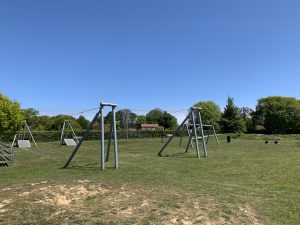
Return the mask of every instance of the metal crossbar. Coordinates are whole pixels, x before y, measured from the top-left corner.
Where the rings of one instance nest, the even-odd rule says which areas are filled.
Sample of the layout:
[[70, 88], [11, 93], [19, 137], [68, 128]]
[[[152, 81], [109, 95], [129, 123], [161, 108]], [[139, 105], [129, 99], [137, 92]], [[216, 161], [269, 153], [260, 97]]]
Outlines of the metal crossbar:
[[[206, 138], [206, 144], [207, 144], [211, 135], [213, 135], [215, 139], [217, 145], [218, 143], [219, 145], [218, 137], [217, 139], [217, 134], [215, 130], [214, 125], [202, 125], [203, 131], [207, 131], [208, 132], [207, 135], [203, 136]], [[183, 133], [186, 131], [189, 138], [190, 140], [190, 138], [194, 140], [196, 138], [192, 137], [192, 133], [190, 127], [192, 127], [192, 125], [188, 123], [186, 123], [182, 128], [182, 130], [180, 140], [179, 146], [181, 146], [183, 137]], [[190, 147], [193, 147], [193, 142], [190, 142]], [[200, 128], [200, 125], [198, 124], [196, 124], [197, 128]], [[207, 126], [209, 128], [208, 130], [206, 129], [204, 130]], [[197, 138], [202, 140], [202, 138], [198, 138], [200, 137]], [[187, 148], [188, 150], [188, 145]]]

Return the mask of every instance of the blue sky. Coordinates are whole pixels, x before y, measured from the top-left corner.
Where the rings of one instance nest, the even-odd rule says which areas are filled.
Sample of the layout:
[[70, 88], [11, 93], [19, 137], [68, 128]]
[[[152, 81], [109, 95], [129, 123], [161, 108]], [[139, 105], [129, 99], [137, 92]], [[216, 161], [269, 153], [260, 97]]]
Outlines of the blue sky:
[[[280, 95], [300, 98], [299, 86], [300, 81], [300, 1], [252, 0], [221, 1], [209, 0], [182, 1], [172, 0], [99, 0], [95, 1], [65, 0], [0, 0], [0, 91], [12, 99], [18, 100], [24, 108], [32, 107], [39, 110], [41, 114], [55, 115], [61, 113], [71, 114], [98, 106], [100, 101], [117, 103], [120, 108], [148, 110], [158, 107], [171, 112], [186, 109], [196, 102], [210, 100], [215, 101], [222, 109], [226, 104], [227, 95], [233, 97], [238, 106], [255, 107], [258, 98], [273, 95]], [[179, 120], [185, 113], [176, 113]], [[90, 118], [93, 112], [85, 115]], [[141, 114], [145, 112], [135, 111]]]

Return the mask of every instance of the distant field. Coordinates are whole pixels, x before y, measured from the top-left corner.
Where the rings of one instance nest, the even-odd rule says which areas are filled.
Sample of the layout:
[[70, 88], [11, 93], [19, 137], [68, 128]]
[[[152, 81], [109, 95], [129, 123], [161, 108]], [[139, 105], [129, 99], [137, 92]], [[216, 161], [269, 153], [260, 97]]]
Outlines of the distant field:
[[[99, 141], [91, 141], [85, 142], [68, 169], [61, 169], [73, 149], [66, 147], [58, 147], [58, 143], [38, 143], [39, 147], [28, 150], [16, 149], [15, 161], [13, 166], [7, 167], [0, 167], [0, 224], [187, 224], [300, 224], [300, 157], [299, 136], [275, 136], [269, 137], [269, 144], [264, 143], [265, 136], [259, 135], [250, 135], [234, 136], [231, 143], [225, 143], [226, 135], [220, 136], [220, 145], [216, 145], [212, 138], [208, 145], [208, 158], [197, 159], [193, 148], [188, 153], [184, 153], [184, 147], [178, 147], [179, 139], [175, 139], [165, 152], [166, 157], [158, 157], [157, 153], [162, 145], [161, 139], [153, 139], [119, 140], [119, 170], [113, 170], [113, 156], [110, 160], [105, 171], [99, 170]], [[280, 145], [272, 143], [278, 137]], [[184, 145], [188, 142], [185, 138]]]

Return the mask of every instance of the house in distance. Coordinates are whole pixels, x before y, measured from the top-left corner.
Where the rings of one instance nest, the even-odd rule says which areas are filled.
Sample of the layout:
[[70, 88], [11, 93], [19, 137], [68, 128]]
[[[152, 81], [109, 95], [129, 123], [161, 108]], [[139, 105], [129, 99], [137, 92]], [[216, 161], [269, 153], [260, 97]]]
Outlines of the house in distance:
[[161, 130], [164, 128], [162, 127], [157, 124], [141, 124], [140, 127], [141, 130]]

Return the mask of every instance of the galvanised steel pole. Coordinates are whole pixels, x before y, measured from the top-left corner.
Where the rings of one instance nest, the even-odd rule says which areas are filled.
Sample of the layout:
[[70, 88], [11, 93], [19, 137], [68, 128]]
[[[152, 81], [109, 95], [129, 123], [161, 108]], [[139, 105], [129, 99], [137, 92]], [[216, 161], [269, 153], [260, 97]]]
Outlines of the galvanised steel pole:
[[73, 138], [74, 139], [75, 137], [76, 141], [76, 144], [80, 143], [79, 142], [79, 141], [76, 135], [70, 122], [68, 121], [67, 121], [70, 128], [72, 132]]
[[104, 122], [103, 107], [102, 103], [101, 102], [100, 107], [101, 123], [100, 121], [101, 125], [100, 123], [101, 131], [101, 140], [100, 138], [101, 142], [101, 160], [100, 165], [101, 163], [101, 168], [103, 171], [105, 167], [104, 156]]
[[109, 138], [107, 148], [106, 157], [106, 161], [105, 159], [106, 163], [109, 159], [110, 151], [111, 140], [113, 135], [112, 134], [113, 124], [111, 120], [110, 129]]
[[202, 138], [202, 142], [204, 154], [205, 157], [207, 157], [206, 145], [205, 140], [203, 128], [201, 114], [200, 110], [198, 111], [198, 115], [200, 130]]
[[202, 127], [209, 127], [209, 130], [207, 135], [206, 144], [207, 146], [210, 136], [210, 135], [212, 131], [212, 129], [210, 125], [202, 125]]
[[181, 146], [183, 137], [184, 129], [184, 125], [181, 130], [180, 136], [181, 134], [180, 139], [179, 146]]
[[[26, 121], [25, 122], [25, 126], [31, 138], [35, 145], [36, 148], [37, 146], [37, 145], [31, 131]], [[23, 139], [24, 141], [25, 134], [25, 130], [24, 128], [24, 134]]]
[[112, 117], [113, 122], [113, 126], [114, 138], [114, 153], [115, 165], [115, 169], [118, 169], [118, 151], [117, 140], [117, 136], [116, 123], [115, 108], [117, 106], [112, 106], [112, 113], [113, 119]]
[[214, 133], [215, 139], [217, 144], [219, 145], [219, 143], [216, 132], [214, 126], [212, 126], [213, 131]]
[[193, 147], [192, 144], [192, 135], [189, 135], [188, 143], [186, 147], [186, 151], [184, 152], [188, 152], [189, 147]]
[[59, 146], [61, 146], [63, 143], [63, 138], [64, 134], [65, 126], [66, 121], [64, 121], [62, 130], [61, 135]]
[[[191, 135], [191, 133], [189, 129], [188, 124], [186, 124], [186, 127], [189, 138]], [[191, 141], [190, 146], [193, 147], [193, 143]]]
[[200, 159], [199, 147], [198, 142], [198, 138], [196, 126], [194, 111], [193, 107], [191, 107], [191, 113], [193, 126], [193, 130], [195, 141], [196, 150], [197, 158]]

